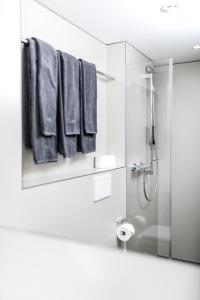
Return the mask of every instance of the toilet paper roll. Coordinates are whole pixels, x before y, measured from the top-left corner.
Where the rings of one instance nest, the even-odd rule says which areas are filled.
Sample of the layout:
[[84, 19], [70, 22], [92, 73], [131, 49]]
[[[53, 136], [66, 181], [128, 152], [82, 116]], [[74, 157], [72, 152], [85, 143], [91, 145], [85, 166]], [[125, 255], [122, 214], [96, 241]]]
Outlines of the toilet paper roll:
[[135, 230], [132, 224], [128, 223], [124, 223], [120, 225], [117, 228], [117, 235], [118, 239], [124, 242], [128, 241], [135, 233]]

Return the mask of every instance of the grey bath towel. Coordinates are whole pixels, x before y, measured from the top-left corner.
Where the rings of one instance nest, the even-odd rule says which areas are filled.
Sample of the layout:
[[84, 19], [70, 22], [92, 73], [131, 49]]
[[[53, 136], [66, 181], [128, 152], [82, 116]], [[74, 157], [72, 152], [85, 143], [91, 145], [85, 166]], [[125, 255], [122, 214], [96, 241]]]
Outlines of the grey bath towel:
[[52, 46], [45, 42], [41, 40], [34, 38], [36, 44], [37, 54], [37, 73], [38, 79], [37, 84], [38, 96], [40, 111], [40, 124], [42, 133], [46, 136], [56, 135], [56, 120], [57, 100], [56, 102], [57, 96], [58, 73], [57, 55], [56, 51]]
[[[77, 150], [77, 134], [80, 133], [80, 117], [79, 82], [74, 82], [77, 75], [74, 77], [68, 72], [67, 65], [69, 64], [68, 59], [68, 55], [60, 51], [57, 51], [58, 61], [58, 122], [58, 149], [59, 153], [65, 157], [71, 158], [76, 154]], [[73, 82], [70, 88], [70, 77]], [[72, 64], [75, 65], [74, 58]], [[78, 91], [72, 90], [76, 88]], [[75, 73], [77, 71], [75, 67]], [[69, 76], [68, 80], [66, 77]], [[70, 67], [70, 72], [72, 71]]]
[[62, 83], [63, 102], [64, 116], [65, 134], [68, 135], [80, 134], [80, 108], [79, 85], [79, 61], [73, 56], [61, 51], [59, 51], [60, 58], [60, 62], [62, 67], [61, 69]]
[[[29, 99], [26, 100], [30, 102], [27, 106], [29, 107], [27, 114], [29, 114], [28, 118], [30, 123], [30, 136], [31, 146], [33, 150], [33, 154], [34, 160], [36, 164], [51, 162], [57, 161], [57, 140], [56, 133], [57, 129], [56, 122], [57, 98], [57, 93], [55, 93], [55, 87], [56, 83], [55, 78], [50, 75], [51, 71], [56, 73], [57, 67], [54, 61], [53, 65], [56, 69], [53, 71], [52, 67], [47, 66], [49, 62], [46, 60], [41, 65], [40, 59], [41, 61], [41, 53], [38, 47], [38, 42], [34, 39], [29, 39], [29, 46], [27, 47], [28, 65], [27, 76], [29, 83]], [[44, 82], [46, 82], [48, 89], [44, 86]], [[51, 81], [51, 84], [47, 84], [47, 81]], [[44, 87], [46, 91], [41, 91]], [[49, 61], [51, 59], [48, 53]], [[43, 70], [40, 69], [44, 66]], [[49, 46], [46, 47], [49, 49]]]
[[97, 88], [96, 69], [95, 65], [87, 62], [81, 59], [79, 64], [80, 70], [80, 91], [81, 113], [81, 133], [78, 139], [78, 151], [85, 153], [96, 152], [96, 144], [97, 122]]

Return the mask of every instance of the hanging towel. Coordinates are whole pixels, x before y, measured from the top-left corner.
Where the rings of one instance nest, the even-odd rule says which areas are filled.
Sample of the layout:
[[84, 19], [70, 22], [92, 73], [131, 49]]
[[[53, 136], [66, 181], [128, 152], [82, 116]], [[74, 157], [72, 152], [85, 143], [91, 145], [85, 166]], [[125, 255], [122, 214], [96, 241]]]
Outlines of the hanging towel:
[[37, 64], [38, 88], [37, 86], [38, 92], [39, 103], [40, 115], [40, 124], [42, 133], [46, 136], [56, 135], [56, 125], [57, 95], [58, 73], [57, 55], [56, 51], [52, 46], [45, 42], [41, 40], [34, 38], [36, 44], [37, 54]]
[[[29, 45], [27, 48], [29, 61], [28, 66], [28, 73], [27, 77], [29, 82], [29, 97], [26, 101], [30, 101], [28, 105], [30, 108], [29, 114], [31, 146], [33, 150], [33, 157], [36, 164], [38, 164], [57, 161], [57, 140], [56, 134], [57, 128], [56, 124], [57, 102], [57, 94], [55, 91], [55, 87], [57, 83], [55, 77], [51, 73], [57, 74], [57, 66], [55, 63], [55, 52], [52, 57], [52, 61], [48, 50], [47, 51], [49, 62], [45, 58], [45, 62], [41, 63], [42, 58], [41, 51], [38, 46], [39, 44], [36, 39], [29, 39]], [[49, 50], [49, 44], [43, 43], [43, 52], [46, 44]], [[47, 86], [45, 87], [44, 82]]]
[[[57, 50], [58, 62], [58, 152], [66, 158], [71, 158], [76, 154], [77, 150], [77, 136], [80, 132], [80, 110], [79, 87], [79, 81], [77, 83], [77, 77], [79, 79], [79, 69], [75, 68], [77, 63], [79, 68], [79, 61], [74, 62], [75, 58], [67, 54]], [[78, 74], [73, 74], [70, 72], [75, 72]]]
[[79, 84], [79, 61], [73, 56], [59, 50], [60, 58], [60, 62], [62, 66], [61, 70], [62, 82], [63, 104], [64, 114], [65, 134], [68, 135], [80, 134], [80, 107]]
[[81, 133], [78, 139], [78, 151], [85, 153], [96, 152], [96, 144], [97, 122], [97, 87], [96, 70], [96, 66], [93, 64], [80, 59], [79, 61], [80, 75], [80, 92], [81, 114]]
[[82, 69], [82, 92], [83, 108], [83, 112], [84, 128], [86, 133], [95, 134], [97, 133], [97, 84], [96, 71], [96, 67], [94, 64], [84, 61], [85, 60], [80, 60]]

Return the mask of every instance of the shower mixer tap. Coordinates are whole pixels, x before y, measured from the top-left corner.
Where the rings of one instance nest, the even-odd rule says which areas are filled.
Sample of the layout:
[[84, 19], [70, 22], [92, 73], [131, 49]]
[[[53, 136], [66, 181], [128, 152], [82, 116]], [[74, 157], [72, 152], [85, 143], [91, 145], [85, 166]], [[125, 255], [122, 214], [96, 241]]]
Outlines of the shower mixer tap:
[[130, 164], [130, 168], [133, 173], [143, 173], [152, 175], [153, 173], [153, 169], [151, 164], [139, 162], [140, 163], [136, 163]]

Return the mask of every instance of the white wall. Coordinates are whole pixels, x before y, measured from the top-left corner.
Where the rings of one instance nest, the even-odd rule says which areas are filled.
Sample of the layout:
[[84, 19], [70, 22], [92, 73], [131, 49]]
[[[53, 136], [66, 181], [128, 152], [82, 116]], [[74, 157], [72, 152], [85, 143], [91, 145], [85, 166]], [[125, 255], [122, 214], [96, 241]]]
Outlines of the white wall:
[[107, 70], [108, 74], [112, 74], [115, 78], [115, 80], [110, 82], [107, 86], [107, 120], [110, 120], [107, 123], [107, 152], [112, 153], [116, 155], [118, 164], [124, 166], [126, 165], [125, 158], [125, 134], [126, 130], [125, 123], [125, 104], [126, 100], [125, 85], [125, 73], [126, 69], [125, 60], [125, 43], [123, 42], [107, 45]]
[[196, 262], [200, 262], [200, 181], [199, 177], [200, 163], [199, 155], [200, 155], [200, 105], [200, 62], [194, 62], [192, 63], [178, 64], [174, 65], [174, 102], [173, 125], [172, 156], [172, 237], [172, 256], [179, 259], [187, 260]]
[[[0, 150], [0, 163], [1, 167], [0, 178], [1, 195], [0, 200], [0, 225], [9, 226], [75, 239], [116, 247], [115, 223], [117, 218], [125, 215], [125, 196], [126, 192], [125, 179], [125, 169], [121, 168], [106, 172], [112, 174], [112, 196], [98, 203], [94, 203], [94, 179], [93, 168], [90, 176], [84, 176], [70, 180], [65, 180], [28, 189], [22, 189], [23, 175], [30, 176], [48, 172], [48, 174], [52, 172], [58, 173], [71, 167], [67, 163], [56, 166], [53, 171], [46, 167], [37, 169], [32, 163], [32, 158], [26, 152], [22, 167], [21, 115], [21, 64], [20, 60], [21, 54], [20, 31], [20, 1], [15, 1], [11, 8], [11, 1], [2, 1], [0, 15], [1, 35], [6, 47], [1, 47], [0, 60], [1, 64], [0, 75], [2, 86], [0, 90], [0, 139], [2, 143]], [[22, 34], [24, 38], [35, 35], [48, 41], [57, 48], [62, 49], [80, 57], [87, 59], [96, 63], [98, 69], [105, 71], [106, 65], [106, 46], [57, 16], [32, 0], [22, 0]], [[98, 101], [102, 101], [99, 107], [99, 129], [97, 147], [99, 153], [106, 153], [106, 135], [105, 131], [107, 115], [106, 110], [106, 83], [98, 81]], [[77, 160], [77, 166], [88, 166], [91, 172], [92, 159], [90, 155], [82, 161]]]

